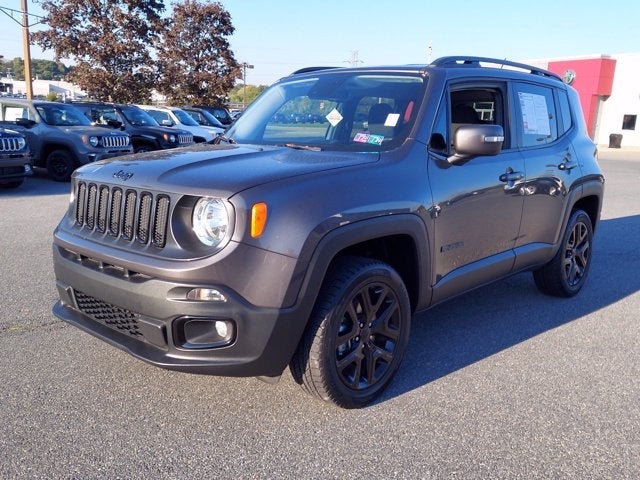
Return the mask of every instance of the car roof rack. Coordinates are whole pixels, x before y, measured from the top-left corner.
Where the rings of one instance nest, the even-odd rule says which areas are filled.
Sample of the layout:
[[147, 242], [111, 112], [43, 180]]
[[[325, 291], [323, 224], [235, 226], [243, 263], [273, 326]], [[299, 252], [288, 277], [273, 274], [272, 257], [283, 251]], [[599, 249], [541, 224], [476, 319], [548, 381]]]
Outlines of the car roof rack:
[[486, 57], [464, 56], [448, 56], [439, 58], [430, 63], [432, 66], [443, 67], [482, 67], [481, 62], [510, 67], [526, 71], [533, 74], [556, 79], [562, 81], [560, 76], [547, 70], [523, 63], [515, 62], [504, 59], [498, 59]]
[[290, 75], [294, 75], [313, 72], [322, 70], [339, 68], [341, 67], [329, 66], [314, 66], [312, 67], [308, 67], [302, 68], [291, 73], [293, 74]]

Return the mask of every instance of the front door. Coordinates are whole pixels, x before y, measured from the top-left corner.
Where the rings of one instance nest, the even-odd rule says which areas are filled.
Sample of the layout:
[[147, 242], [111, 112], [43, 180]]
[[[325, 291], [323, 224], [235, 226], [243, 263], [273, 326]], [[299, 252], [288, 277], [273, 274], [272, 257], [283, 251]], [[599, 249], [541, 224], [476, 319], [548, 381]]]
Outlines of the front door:
[[[519, 151], [511, 146], [509, 122], [505, 120], [509, 114], [506, 85], [467, 84], [453, 87], [441, 106], [439, 115], [446, 116], [447, 121], [436, 122], [436, 129], [443, 128], [441, 150], [430, 148], [429, 173], [433, 195], [431, 214], [435, 224], [433, 271], [434, 301], [438, 301], [510, 272], [513, 266], [515, 255], [513, 250], [518, 238], [523, 207], [523, 198], [520, 187], [525, 178], [524, 161]], [[476, 156], [463, 164], [451, 165], [445, 159], [453, 153], [452, 142], [454, 131], [462, 125], [475, 123], [501, 124], [506, 132], [502, 152], [494, 156]]]

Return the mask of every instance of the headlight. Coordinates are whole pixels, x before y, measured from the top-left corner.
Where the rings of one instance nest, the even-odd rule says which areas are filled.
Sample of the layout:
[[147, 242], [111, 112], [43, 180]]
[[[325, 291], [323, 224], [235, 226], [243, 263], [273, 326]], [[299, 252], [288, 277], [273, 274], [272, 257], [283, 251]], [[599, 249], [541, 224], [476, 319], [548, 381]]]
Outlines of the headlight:
[[89, 137], [89, 142], [93, 147], [97, 147], [99, 143], [99, 141], [98, 137], [94, 136], [90, 136], [92, 137]]
[[176, 142], [176, 138], [174, 134], [166, 134], [166, 133], [163, 135], [166, 142], [167, 141], [170, 143], [174, 143]]
[[26, 144], [26, 142], [24, 138], [20, 137], [17, 139], [18, 145], [18, 149], [21, 150], [25, 148]]
[[206, 197], [199, 199], [194, 208], [192, 220], [193, 230], [198, 238], [204, 245], [214, 247], [222, 247], [224, 241], [230, 237], [232, 227], [229, 212], [223, 200], [219, 198]]

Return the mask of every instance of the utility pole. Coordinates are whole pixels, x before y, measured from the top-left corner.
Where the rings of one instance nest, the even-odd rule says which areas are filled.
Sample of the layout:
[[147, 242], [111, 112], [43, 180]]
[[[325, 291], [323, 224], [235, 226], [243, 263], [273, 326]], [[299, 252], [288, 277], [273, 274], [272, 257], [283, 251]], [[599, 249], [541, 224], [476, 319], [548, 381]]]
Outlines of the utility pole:
[[243, 82], [243, 105], [246, 109], [246, 102], [247, 104], [246, 95], [246, 70], [249, 69], [253, 69], [254, 65], [243, 62], [240, 66], [242, 67], [243, 71], [243, 76], [242, 74]]
[[33, 91], [31, 69], [31, 61], [29, 37], [29, 22], [27, 8], [27, 0], [21, 0], [22, 14], [23, 47], [24, 51], [24, 68], [27, 99], [32, 99], [33, 95]]

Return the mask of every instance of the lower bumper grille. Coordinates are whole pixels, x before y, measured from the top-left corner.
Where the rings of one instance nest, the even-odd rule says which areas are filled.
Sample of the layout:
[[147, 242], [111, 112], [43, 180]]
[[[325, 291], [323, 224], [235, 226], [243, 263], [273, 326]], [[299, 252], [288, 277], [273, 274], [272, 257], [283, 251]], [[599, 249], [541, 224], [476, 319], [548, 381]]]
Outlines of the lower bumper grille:
[[77, 305], [81, 312], [102, 324], [115, 330], [128, 334], [141, 340], [144, 340], [144, 336], [140, 329], [138, 321], [138, 315], [130, 311], [110, 304], [97, 299], [77, 290], [74, 292]]

